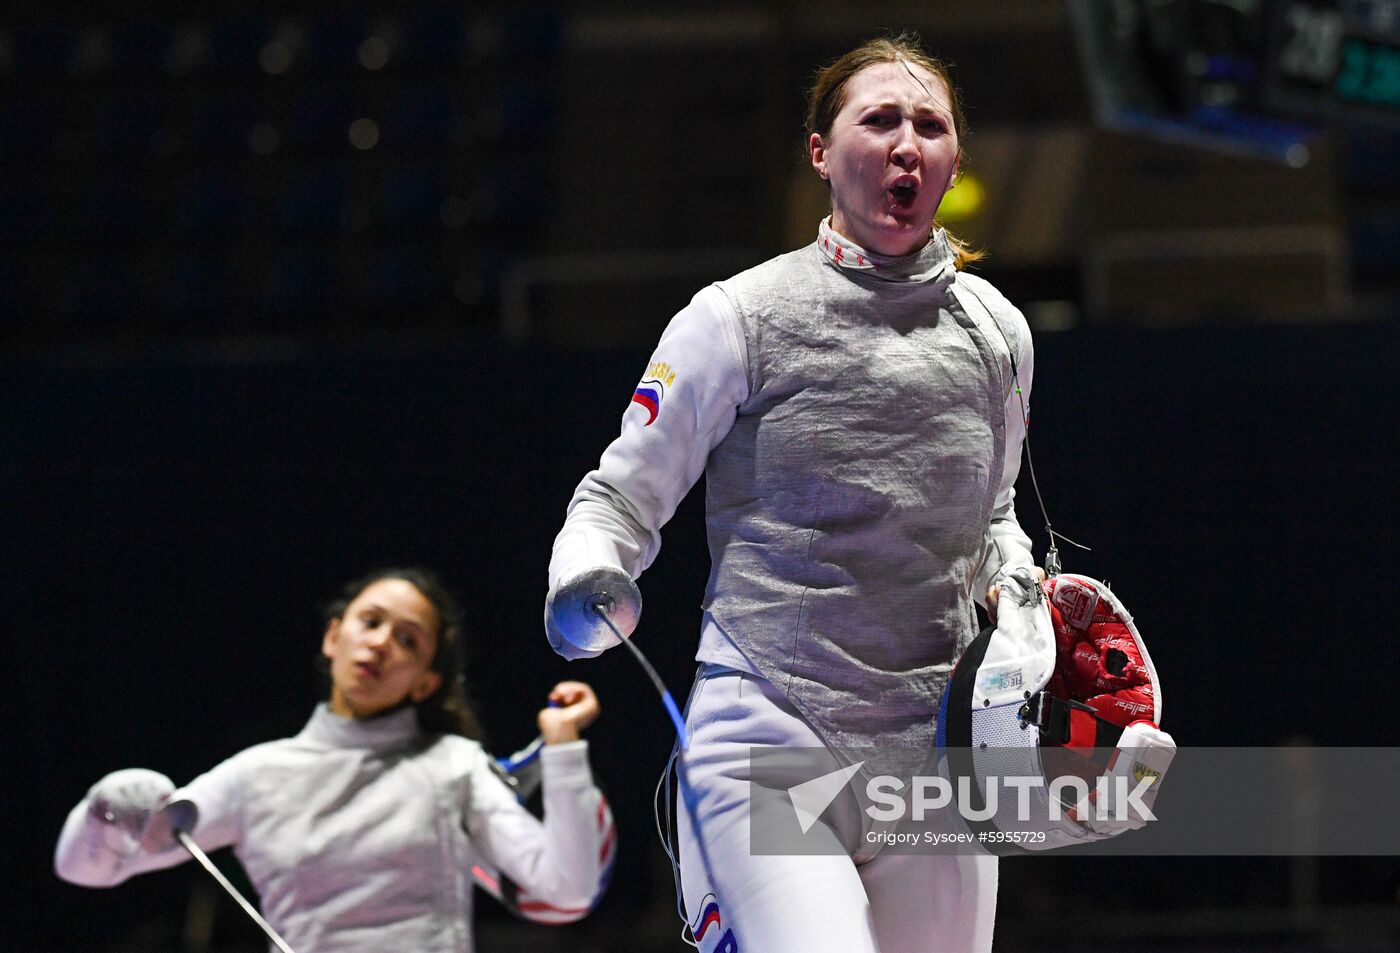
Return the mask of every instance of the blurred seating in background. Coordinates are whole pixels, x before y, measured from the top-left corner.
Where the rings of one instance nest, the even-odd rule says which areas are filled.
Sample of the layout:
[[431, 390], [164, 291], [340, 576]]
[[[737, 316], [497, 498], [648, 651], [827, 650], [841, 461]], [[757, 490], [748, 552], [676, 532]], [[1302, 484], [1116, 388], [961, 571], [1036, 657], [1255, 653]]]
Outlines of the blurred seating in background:
[[[370, 6], [212, 7], [171, 14], [0, 15], [0, 258], [16, 279], [0, 287], [4, 343], [38, 350], [98, 336], [345, 335], [355, 330], [505, 334], [513, 341], [598, 347], [650, 340], [697, 287], [725, 275], [712, 264], [744, 266], [808, 240], [828, 198], [802, 150], [801, 93], [812, 67], [888, 26], [879, 11], [753, 3], [652, 13], [544, 2], [412, 5], [388, 0]], [[1066, 5], [1017, 0], [987, 12], [955, 7], [906, 18], [954, 68], [972, 120], [964, 179], [943, 210], [945, 224], [990, 254], [979, 266], [1044, 330], [1085, 323], [1186, 324], [1386, 317], [1400, 308], [1400, 91], [1366, 87], [1361, 105], [1286, 71], [1299, 48], [1321, 57], [1307, 24], [1325, 21], [1349, 44], [1364, 10], [1318, 0], [1300, 14], [1221, 0], [1074, 0]]]
[[552, 164], [517, 153], [520, 136], [542, 145], [554, 135], [554, 75], [562, 30], [560, 13], [550, 4], [398, 5], [293, 15], [271, 8], [194, 10], [164, 19], [131, 13], [41, 19], [0, 17], [0, 258], [10, 279], [0, 289], [4, 342], [32, 348], [102, 337], [139, 340], [143, 335], [214, 336], [230, 333], [321, 335], [381, 322], [404, 329], [487, 324], [496, 276], [511, 258], [536, 251], [545, 233]]

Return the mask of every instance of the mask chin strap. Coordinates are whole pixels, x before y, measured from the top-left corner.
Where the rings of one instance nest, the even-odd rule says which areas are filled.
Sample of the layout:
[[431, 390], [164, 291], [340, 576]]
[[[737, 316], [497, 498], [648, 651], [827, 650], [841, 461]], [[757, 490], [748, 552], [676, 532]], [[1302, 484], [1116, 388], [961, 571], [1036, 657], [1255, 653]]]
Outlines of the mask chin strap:
[[1104, 719], [1093, 707], [1074, 700], [1055, 697], [1041, 691], [1031, 697], [1018, 713], [1024, 722], [1037, 726], [1043, 743], [1085, 752], [1094, 762], [1105, 764], [1121, 738], [1125, 728]]

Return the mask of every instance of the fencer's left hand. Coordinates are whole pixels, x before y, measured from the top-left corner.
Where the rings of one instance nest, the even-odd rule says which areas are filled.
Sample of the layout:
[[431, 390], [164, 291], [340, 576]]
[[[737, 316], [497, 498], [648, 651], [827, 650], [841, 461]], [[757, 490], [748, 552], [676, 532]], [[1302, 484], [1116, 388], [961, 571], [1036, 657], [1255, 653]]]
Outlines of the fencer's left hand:
[[551, 706], [541, 710], [537, 718], [540, 734], [546, 744], [552, 744], [579, 740], [581, 731], [592, 723], [601, 712], [601, 706], [595, 692], [588, 684], [578, 681], [564, 681], [555, 686], [549, 697]]
[[[1000, 583], [995, 583], [986, 591], [986, 608], [989, 621], [994, 625], [997, 620], [997, 606], [1001, 587]], [[1043, 568], [1037, 566], [1033, 568], [1037, 583], [1046, 581], [1047, 575]]]

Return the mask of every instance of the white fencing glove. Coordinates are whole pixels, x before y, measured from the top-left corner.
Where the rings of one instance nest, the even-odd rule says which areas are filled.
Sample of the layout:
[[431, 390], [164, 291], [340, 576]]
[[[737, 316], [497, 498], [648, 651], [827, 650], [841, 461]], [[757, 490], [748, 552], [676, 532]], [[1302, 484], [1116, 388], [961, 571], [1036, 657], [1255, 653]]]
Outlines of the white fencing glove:
[[98, 781], [88, 792], [88, 813], [99, 823], [104, 844], [118, 854], [128, 855], [140, 849], [142, 838], [153, 818], [170, 798], [176, 787], [169, 778], [158, 772], [141, 768], [129, 768], [110, 773]]

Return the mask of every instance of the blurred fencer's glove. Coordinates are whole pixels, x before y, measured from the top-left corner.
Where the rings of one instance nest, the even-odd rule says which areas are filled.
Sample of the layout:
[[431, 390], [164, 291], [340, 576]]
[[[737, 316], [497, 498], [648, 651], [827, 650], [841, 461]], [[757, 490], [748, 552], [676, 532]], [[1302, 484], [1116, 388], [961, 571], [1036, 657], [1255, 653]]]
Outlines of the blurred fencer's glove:
[[122, 855], [134, 853], [139, 847], [143, 836], [152, 820], [169, 799], [175, 788], [173, 782], [162, 773], [142, 768], [129, 768], [110, 773], [98, 781], [90, 790], [88, 796], [88, 812], [102, 827], [102, 839], [108, 848]]
[[600, 608], [623, 636], [630, 636], [638, 622], [642, 605], [640, 592], [631, 577], [624, 570], [609, 566], [600, 566], [586, 570], [560, 582], [549, 595], [545, 608], [545, 624], [548, 640], [555, 651], [566, 659], [593, 658], [620, 642], [598, 613]]
[[198, 819], [198, 810], [195, 804], [187, 799], [169, 800], [154, 814], [142, 835], [142, 845], [147, 851], [156, 852], [176, 846], [181, 842], [176, 837], [177, 832], [192, 833]]

